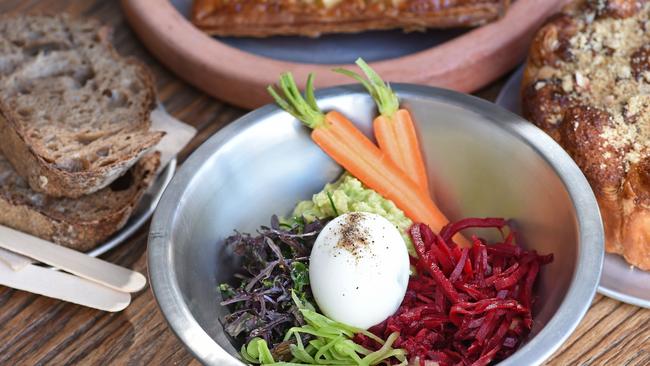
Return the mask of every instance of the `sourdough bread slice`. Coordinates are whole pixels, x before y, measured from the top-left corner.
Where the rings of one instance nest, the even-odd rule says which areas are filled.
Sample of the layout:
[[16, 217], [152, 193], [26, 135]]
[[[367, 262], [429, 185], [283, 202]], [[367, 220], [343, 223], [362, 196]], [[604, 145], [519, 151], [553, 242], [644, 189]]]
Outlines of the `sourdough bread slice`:
[[129, 170], [107, 187], [95, 193], [76, 199], [50, 197], [32, 190], [24, 179], [20, 177], [5, 158], [0, 154], [0, 224], [10, 227], [77, 250], [86, 251], [105, 241], [113, 234], [122, 228], [145, 192], [153, 181], [160, 162], [160, 153], [154, 153], [145, 156]]
[[120, 57], [110, 44], [109, 30], [95, 21], [75, 19], [63, 16], [48, 16], [0, 17], [0, 148], [7, 159], [33, 190], [55, 197], [77, 197], [95, 192], [107, 186], [125, 172], [160, 140], [165, 133], [150, 131], [150, 113], [156, 101], [153, 79], [148, 70], [139, 61]]

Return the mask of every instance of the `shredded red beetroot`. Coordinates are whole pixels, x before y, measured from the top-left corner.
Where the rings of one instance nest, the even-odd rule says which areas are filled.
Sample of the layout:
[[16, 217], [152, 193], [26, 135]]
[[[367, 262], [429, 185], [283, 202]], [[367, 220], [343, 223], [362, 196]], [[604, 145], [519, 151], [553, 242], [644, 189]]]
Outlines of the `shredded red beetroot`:
[[[532, 325], [533, 286], [541, 265], [549, 263], [554, 259], [552, 255], [541, 256], [534, 251], [526, 251], [514, 244], [514, 232], [505, 219], [487, 218], [483, 219], [470, 218], [446, 225], [437, 236], [425, 224], [414, 224], [409, 231], [419, 258], [410, 258], [418, 273], [411, 277], [405, 297], [398, 311], [384, 322], [369, 330], [384, 339], [394, 332], [401, 332], [393, 347], [406, 349], [412, 362], [416, 359], [423, 366], [428, 359], [442, 365], [485, 365], [504, 359], [513, 353], [530, 332]], [[505, 226], [509, 228], [509, 232], [502, 242], [488, 245], [483, 239], [472, 237], [473, 247], [460, 249], [451, 239], [458, 231], [469, 228], [498, 228], [503, 234]], [[370, 349], [378, 349], [380, 345], [370, 339], [359, 334], [354, 340]]]

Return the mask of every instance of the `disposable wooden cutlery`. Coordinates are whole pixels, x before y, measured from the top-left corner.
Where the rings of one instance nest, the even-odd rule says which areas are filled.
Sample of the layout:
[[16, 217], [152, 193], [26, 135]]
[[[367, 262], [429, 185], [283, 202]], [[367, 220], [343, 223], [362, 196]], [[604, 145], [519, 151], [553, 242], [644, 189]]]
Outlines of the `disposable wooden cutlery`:
[[56, 271], [51, 269], [30, 264], [18, 271], [14, 271], [8, 266], [0, 263], [0, 284], [5, 286], [77, 304], [105, 311], [114, 312], [123, 310], [130, 304], [131, 298], [129, 293], [118, 291], [88, 280], [60, 271]]
[[[36, 260], [88, 280], [118, 291], [129, 293], [141, 290], [146, 284], [146, 278], [139, 273], [82, 253], [0, 225], [0, 247]], [[19, 271], [21, 274], [28, 266]]]

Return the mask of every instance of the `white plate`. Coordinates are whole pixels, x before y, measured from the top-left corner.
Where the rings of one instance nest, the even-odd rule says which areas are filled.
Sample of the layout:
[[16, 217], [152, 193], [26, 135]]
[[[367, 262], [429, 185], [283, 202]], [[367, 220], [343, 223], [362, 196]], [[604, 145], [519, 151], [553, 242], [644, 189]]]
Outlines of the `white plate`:
[[[598, 291], [600, 293], [604, 295], [627, 303], [646, 308], [650, 308], [650, 272], [646, 272], [632, 267], [623, 260], [620, 256], [613, 254], [606, 254]], [[520, 97], [520, 87], [523, 70], [522, 66], [512, 75], [503, 88], [496, 100], [496, 104], [505, 108], [517, 114], [521, 114]]]

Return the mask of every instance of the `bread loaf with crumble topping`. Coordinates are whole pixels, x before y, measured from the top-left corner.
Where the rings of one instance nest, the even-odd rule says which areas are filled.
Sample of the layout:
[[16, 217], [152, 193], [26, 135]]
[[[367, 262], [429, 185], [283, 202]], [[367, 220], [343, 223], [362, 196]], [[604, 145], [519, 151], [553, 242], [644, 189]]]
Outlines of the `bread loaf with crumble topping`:
[[525, 68], [522, 86], [522, 104], [524, 116], [543, 129], [566, 149], [588, 179], [599, 203], [605, 229], [607, 251], [621, 255], [631, 264], [645, 270], [650, 270], [650, 2], [639, 0], [590, 0], [575, 2], [541, 28], [533, 41]]

